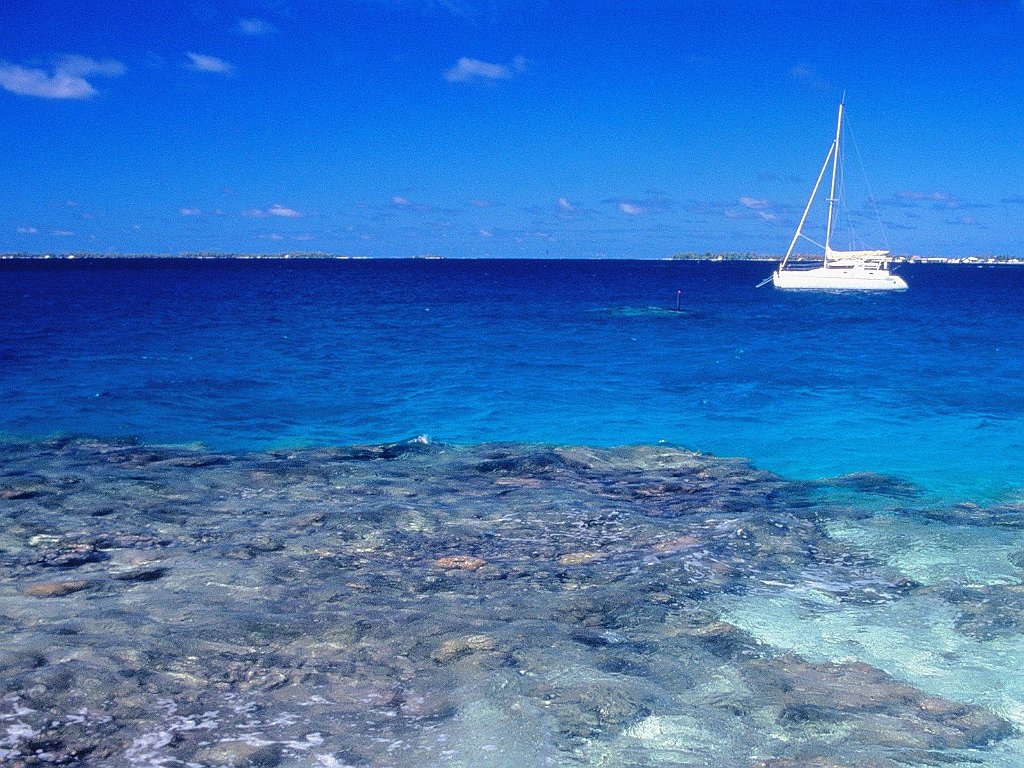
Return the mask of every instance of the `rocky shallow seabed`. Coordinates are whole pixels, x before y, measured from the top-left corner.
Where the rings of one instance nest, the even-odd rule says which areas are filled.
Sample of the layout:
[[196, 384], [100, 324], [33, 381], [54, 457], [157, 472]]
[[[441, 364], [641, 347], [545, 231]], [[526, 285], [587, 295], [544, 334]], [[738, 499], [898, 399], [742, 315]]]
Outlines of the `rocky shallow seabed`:
[[[864, 663], [815, 662], [775, 648], [723, 620], [715, 598], [783, 589], [807, 580], [844, 603], [881, 605], [927, 589], [826, 533], [829, 521], [856, 513], [843, 494], [866, 492], [896, 498], [915, 491], [885, 477], [853, 476], [816, 484], [788, 482], [749, 465], [661, 446], [605, 450], [504, 444], [452, 447], [417, 440], [396, 444], [231, 455], [120, 442], [62, 439], [0, 446], [0, 765], [15, 767], [62, 765], [117, 766], [704, 766], [728, 768], [889, 768], [968, 762], [1016, 732], [1010, 723], [984, 708], [931, 695]], [[1024, 587], [949, 588], [941, 595], [958, 613], [957, 630], [980, 639], [1024, 631]], [[1022, 511], [963, 506], [934, 512], [937, 519], [1016, 525]]]

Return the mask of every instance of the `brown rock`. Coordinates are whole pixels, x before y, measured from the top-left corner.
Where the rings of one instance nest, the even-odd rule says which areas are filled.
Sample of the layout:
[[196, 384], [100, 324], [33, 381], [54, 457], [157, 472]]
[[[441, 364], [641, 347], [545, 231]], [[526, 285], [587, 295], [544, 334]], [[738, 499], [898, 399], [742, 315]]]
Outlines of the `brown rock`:
[[460, 570], [475, 571], [485, 565], [486, 561], [479, 557], [464, 555], [452, 555], [439, 558], [434, 561], [435, 567], [447, 570]]
[[576, 553], [569, 553], [559, 557], [558, 562], [562, 565], [574, 566], [587, 564], [604, 559], [606, 557], [603, 553], [585, 552], [578, 552]]
[[686, 535], [667, 541], [662, 542], [652, 547], [653, 551], [660, 553], [673, 553], [697, 547], [701, 544], [701, 540], [695, 536]]
[[496, 649], [496, 641], [488, 635], [472, 635], [445, 641], [432, 653], [432, 659], [441, 664], [446, 664], [469, 654], [482, 651], [490, 651]]
[[43, 598], [63, 596], [86, 589], [89, 585], [89, 582], [85, 580], [69, 580], [65, 581], [40, 582], [28, 585], [24, 590], [24, 593], [29, 596]]
[[282, 757], [282, 747], [278, 744], [253, 745], [242, 741], [224, 741], [200, 752], [194, 757], [205, 764], [233, 766], [231, 768], [271, 768], [280, 764]]

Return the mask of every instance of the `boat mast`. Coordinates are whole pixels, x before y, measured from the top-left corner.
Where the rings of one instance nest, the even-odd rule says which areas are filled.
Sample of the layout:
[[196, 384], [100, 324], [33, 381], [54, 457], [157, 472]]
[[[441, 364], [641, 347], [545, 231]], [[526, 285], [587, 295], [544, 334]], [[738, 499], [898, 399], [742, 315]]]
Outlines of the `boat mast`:
[[829, 205], [826, 234], [825, 243], [825, 260], [827, 263], [828, 258], [828, 254], [831, 249], [830, 245], [833, 222], [833, 218], [834, 206], [836, 202], [835, 192], [840, 144], [840, 136], [845, 98], [840, 102], [838, 114], [837, 128], [832, 150], [832, 157], [833, 163], [830, 192], [829, 197]]
[[827, 154], [816, 181], [795, 233], [783, 260], [780, 265], [780, 270], [785, 267], [798, 241], [802, 234], [802, 229], [812, 205], [814, 201], [828, 165], [833, 156], [836, 146], [834, 142]]

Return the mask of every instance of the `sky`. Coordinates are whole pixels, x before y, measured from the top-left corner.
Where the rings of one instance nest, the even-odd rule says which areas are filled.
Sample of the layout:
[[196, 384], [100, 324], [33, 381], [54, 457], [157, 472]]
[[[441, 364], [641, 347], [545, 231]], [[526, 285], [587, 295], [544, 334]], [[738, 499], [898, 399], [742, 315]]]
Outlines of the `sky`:
[[664, 258], [680, 252], [785, 252], [832, 140], [838, 104], [846, 93], [844, 187], [858, 246], [890, 248], [896, 255], [1024, 255], [1024, 3], [1020, 0], [734, 0], [730, 2], [618, 0], [229, 0], [3, 0], [0, 6], [0, 253], [325, 253], [368, 257]]

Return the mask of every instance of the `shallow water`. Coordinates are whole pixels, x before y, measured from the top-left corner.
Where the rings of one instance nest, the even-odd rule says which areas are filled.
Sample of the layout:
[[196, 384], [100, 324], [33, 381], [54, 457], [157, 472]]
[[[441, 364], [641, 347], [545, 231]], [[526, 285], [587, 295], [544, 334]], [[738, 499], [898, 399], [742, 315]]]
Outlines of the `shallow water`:
[[[1016, 728], [1024, 717], [1019, 665], [1024, 629], [1024, 588], [1004, 575], [981, 582], [915, 579], [869, 548], [872, 526], [892, 527], [891, 504], [904, 502], [911, 489], [889, 478], [856, 476], [815, 484], [789, 482], [748, 465], [659, 446], [611, 450], [510, 444], [452, 447], [416, 440], [400, 444], [237, 454], [82, 440], [8, 443], [0, 467], [0, 649], [0, 758], [12, 766], [66, 764], [117, 766], [325, 765], [386, 766], [790, 766], [1009, 765], [1021, 754]], [[970, 509], [971, 521], [1004, 514], [1005, 509]], [[1010, 536], [1003, 550], [1021, 554]], [[885, 537], [891, 556], [904, 551]]]
[[[0, 700], [0, 763], [16, 766], [674, 766], [808, 768], [964, 765], [1007, 768], [1024, 762], [1024, 499], [1022, 466], [1024, 339], [1016, 332], [1024, 271], [906, 266], [910, 291], [899, 296], [789, 294], [756, 288], [766, 264], [491, 262], [78, 262], [0, 263], [0, 432]], [[752, 459], [718, 459], [672, 445]]]

